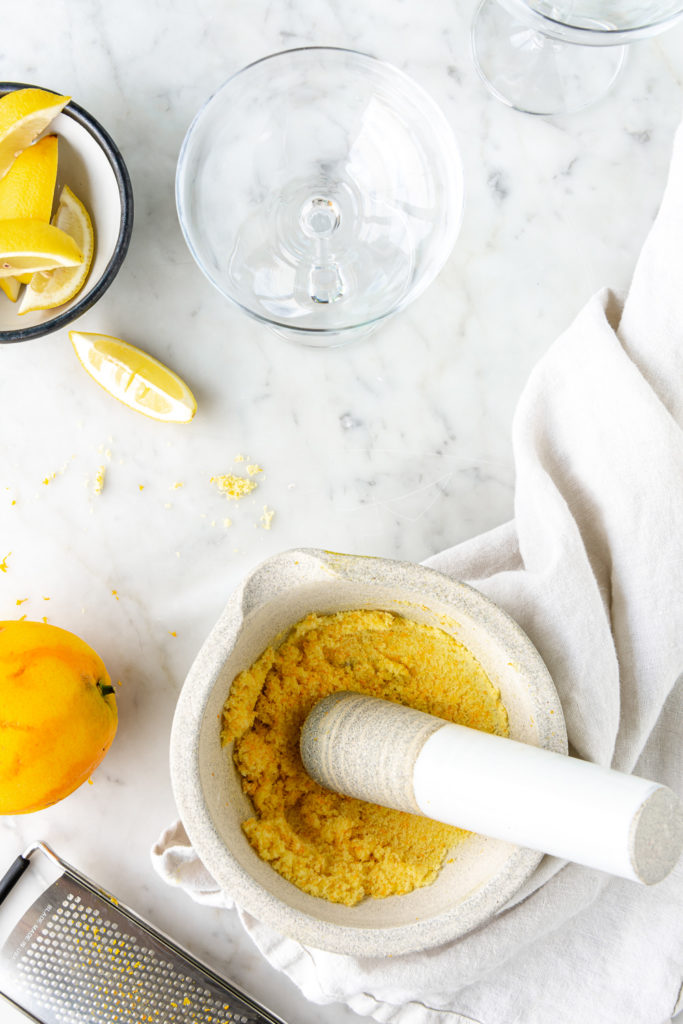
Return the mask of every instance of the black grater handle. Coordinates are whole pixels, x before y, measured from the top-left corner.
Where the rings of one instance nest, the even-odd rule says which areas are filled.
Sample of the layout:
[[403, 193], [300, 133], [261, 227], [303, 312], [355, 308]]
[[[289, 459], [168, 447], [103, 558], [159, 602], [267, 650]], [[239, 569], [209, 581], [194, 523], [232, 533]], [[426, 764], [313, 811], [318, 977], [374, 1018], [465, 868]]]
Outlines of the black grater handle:
[[0, 881], [0, 904], [4, 901], [29, 866], [30, 862], [27, 857], [20, 855], [15, 860]]

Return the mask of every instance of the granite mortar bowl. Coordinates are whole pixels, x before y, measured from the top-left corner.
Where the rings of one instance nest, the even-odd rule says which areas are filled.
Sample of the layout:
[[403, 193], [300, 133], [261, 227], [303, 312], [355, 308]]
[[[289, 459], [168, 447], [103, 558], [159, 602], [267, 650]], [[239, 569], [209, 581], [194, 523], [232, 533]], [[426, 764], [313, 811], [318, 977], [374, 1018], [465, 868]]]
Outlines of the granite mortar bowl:
[[[129, 175], [123, 157], [110, 135], [95, 118], [72, 99], [50, 124], [43, 134], [56, 134], [59, 139], [59, 153], [54, 211], [63, 185], [68, 185], [85, 206], [92, 220], [95, 234], [95, 249], [89, 273], [83, 287], [68, 303], [52, 309], [19, 315], [16, 309], [22, 297], [14, 304], [0, 292], [0, 344], [25, 341], [45, 336], [70, 324], [94, 305], [109, 288], [119, 271], [127, 253], [133, 227], [133, 194]], [[16, 89], [47, 87], [13, 82], [0, 82], [0, 96]]]
[[568, 750], [562, 709], [547, 669], [526, 635], [507, 614], [473, 588], [422, 566], [384, 559], [302, 549], [283, 552], [264, 561], [239, 585], [193, 663], [179, 697], [172, 729], [170, 757], [173, 789], [181, 820], [199, 857], [221, 887], [245, 910], [276, 930], [307, 945], [342, 954], [362, 956], [398, 955], [424, 950], [457, 938], [494, 915], [516, 892], [542, 859], [540, 853], [473, 833], [457, 846], [433, 884], [408, 894], [378, 900], [368, 899], [351, 908], [303, 893], [257, 856], [242, 832], [241, 823], [252, 814], [251, 804], [243, 793], [229, 748], [220, 746], [221, 711], [236, 674], [250, 666], [268, 645], [279, 642], [288, 629], [310, 612], [328, 613], [357, 608], [384, 609], [445, 630], [471, 650], [499, 691], [508, 712], [511, 738], [564, 753]]

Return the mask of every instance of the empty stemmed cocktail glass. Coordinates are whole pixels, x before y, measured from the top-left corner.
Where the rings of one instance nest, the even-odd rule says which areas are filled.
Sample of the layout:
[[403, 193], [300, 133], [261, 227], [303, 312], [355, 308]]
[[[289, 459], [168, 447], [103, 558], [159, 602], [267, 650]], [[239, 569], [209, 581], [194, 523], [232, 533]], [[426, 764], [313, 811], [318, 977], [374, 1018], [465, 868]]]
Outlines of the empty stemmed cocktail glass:
[[403, 72], [380, 60], [352, 51], [326, 47], [310, 47], [274, 54], [246, 67], [227, 81], [199, 112], [185, 137], [178, 165], [176, 191], [180, 222], [192, 254], [211, 282], [243, 311], [287, 337], [314, 346], [336, 345], [365, 333], [416, 298], [436, 276], [450, 253], [460, 225], [463, 192], [461, 161], [447, 118], [422, 88]]

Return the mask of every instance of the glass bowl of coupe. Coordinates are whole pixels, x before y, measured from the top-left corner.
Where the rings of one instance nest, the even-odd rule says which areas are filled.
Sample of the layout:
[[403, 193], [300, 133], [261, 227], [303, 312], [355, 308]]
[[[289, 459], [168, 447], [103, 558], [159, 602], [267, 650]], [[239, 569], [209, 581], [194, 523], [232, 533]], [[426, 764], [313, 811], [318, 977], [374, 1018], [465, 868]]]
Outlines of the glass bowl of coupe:
[[311, 346], [333, 346], [362, 335], [415, 299], [437, 275], [452, 250], [460, 225], [463, 197], [462, 165], [454, 135], [443, 113], [423, 88], [398, 69], [371, 56], [340, 48], [312, 47], [276, 53], [251, 64], [230, 78], [201, 108], [187, 132], [177, 165], [176, 196], [180, 223], [192, 255], [214, 286], [237, 307], [287, 338]]

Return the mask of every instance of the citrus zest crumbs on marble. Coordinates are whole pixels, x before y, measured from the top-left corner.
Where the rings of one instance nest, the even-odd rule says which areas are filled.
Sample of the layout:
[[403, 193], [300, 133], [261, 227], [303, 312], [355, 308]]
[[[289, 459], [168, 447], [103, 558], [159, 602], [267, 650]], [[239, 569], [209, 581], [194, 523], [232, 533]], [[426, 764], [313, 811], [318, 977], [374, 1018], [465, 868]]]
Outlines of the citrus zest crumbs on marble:
[[240, 463], [245, 461], [245, 456], [242, 454], [238, 454], [234, 456], [234, 461]]
[[10, 551], [4, 557], [0, 563], [0, 571], [5, 572], [5, 574], [8, 570], [7, 559], [11, 556], [12, 552]]
[[24, 603], [28, 600], [28, 598], [25, 598], [21, 599], [17, 599], [16, 601], [16, 605], [19, 606]]
[[257, 464], [248, 464], [246, 467], [249, 476], [253, 476], [259, 473], [262, 473], [263, 471], [262, 467]]
[[106, 468], [104, 465], [100, 465], [96, 472], [94, 484], [94, 494], [101, 494], [104, 487], [106, 473]]
[[141, 484], [138, 485], [140, 491], [144, 490], [145, 485]]
[[265, 504], [263, 507], [263, 512], [260, 518], [261, 525], [264, 530], [270, 530], [275, 511], [271, 509]]
[[174, 490], [182, 488], [185, 484], [182, 482], [174, 482], [171, 487], [170, 489]]
[[114, 588], [111, 592], [112, 594], [118, 602], [119, 598], [118, 591], [115, 589]]
[[255, 481], [233, 474], [224, 474], [211, 477], [210, 482], [215, 484], [220, 492], [223, 493], [230, 499], [238, 500], [251, 492], [258, 486]]
[[172, 637], [177, 637], [177, 632], [175, 631], [169, 631], [169, 635], [174, 636]]
[[232, 526], [232, 519], [226, 517], [226, 518], [223, 519], [223, 524], [225, 528], [228, 528]]

